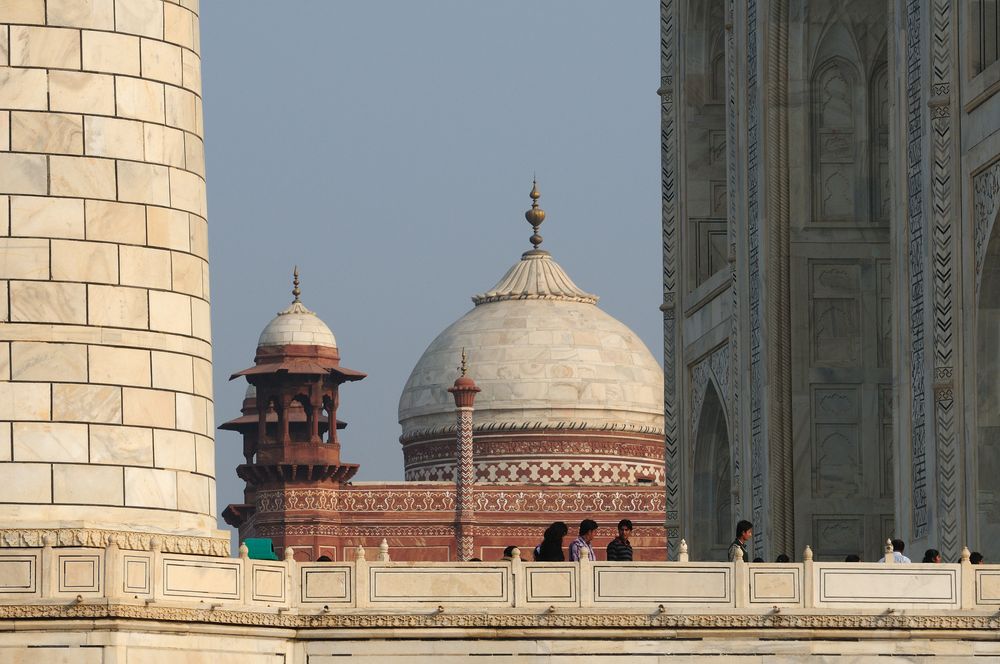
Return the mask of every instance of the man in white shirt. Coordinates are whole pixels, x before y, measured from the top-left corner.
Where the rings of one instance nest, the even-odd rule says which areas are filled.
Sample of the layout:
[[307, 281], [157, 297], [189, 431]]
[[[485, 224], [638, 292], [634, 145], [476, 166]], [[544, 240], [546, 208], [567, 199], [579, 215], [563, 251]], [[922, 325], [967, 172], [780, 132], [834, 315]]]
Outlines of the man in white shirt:
[[[911, 563], [912, 561], [903, 554], [905, 547], [905, 543], [899, 539], [892, 539], [893, 557], [893, 563]], [[877, 562], [884, 563], [885, 561], [885, 555]]]

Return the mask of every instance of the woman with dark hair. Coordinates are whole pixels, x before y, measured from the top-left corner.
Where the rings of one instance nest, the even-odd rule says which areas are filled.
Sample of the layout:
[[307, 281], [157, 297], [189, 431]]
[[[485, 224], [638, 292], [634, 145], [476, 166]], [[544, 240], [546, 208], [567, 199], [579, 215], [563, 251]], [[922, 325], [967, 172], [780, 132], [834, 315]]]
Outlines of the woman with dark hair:
[[545, 530], [542, 543], [535, 547], [534, 554], [535, 561], [544, 562], [562, 562], [566, 560], [563, 551], [563, 538], [568, 534], [568, 526], [563, 522], [559, 521], [553, 523]]
[[940, 554], [938, 550], [934, 549], [928, 549], [925, 553], [922, 562], [925, 563], [941, 563], [942, 559]]

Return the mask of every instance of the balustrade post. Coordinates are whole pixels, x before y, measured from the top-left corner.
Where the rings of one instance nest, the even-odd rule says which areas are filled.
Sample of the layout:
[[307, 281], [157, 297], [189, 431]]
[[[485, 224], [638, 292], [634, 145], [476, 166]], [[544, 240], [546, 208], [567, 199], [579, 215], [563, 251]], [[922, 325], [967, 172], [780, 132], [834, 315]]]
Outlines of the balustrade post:
[[286, 574], [285, 582], [286, 586], [286, 595], [289, 607], [293, 608], [299, 605], [301, 601], [301, 588], [298, 581], [297, 564], [294, 558], [294, 550], [290, 547], [285, 547], [283, 559], [285, 564]]
[[41, 551], [40, 560], [40, 577], [41, 595], [43, 599], [52, 599], [54, 594], [53, 588], [58, 588], [58, 567], [53, 547], [56, 542], [56, 535], [50, 532], [43, 534], [42, 539], [43, 546]]
[[151, 595], [154, 600], [163, 600], [163, 589], [162, 550], [162, 541], [160, 537], [155, 536], [150, 539], [151, 563], [150, 581], [151, 587]]
[[894, 552], [891, 539], [888, 539], [885, 546], [884, 555], [884, 564], [894, 564], [895, 562]]
[[680, 562], [685, 563], [689, 562], [689, 548], [687, 543], [685, 539], [681, 539], [679, 546], [679, 552], [677, 561]]
[[253, 562], [249, 558], [249, 551], [246, 543], [241, 543], [239, 550], [239, 555], [243, 577], [242, 590], [242, 604], [247, 605], [251, 604], [254, 596], [253, 589]]
[[594, 607], [596, 602], [594, 582], [594, 566], [593, 562], [590, 558], [590, 552], [588, 548], [584, 547], [580, 547], [579, 552], [580, 557], [578, 571], [580, 578], [579, 582], [581, 607]]
[[736, 547], [736, 555], [733, 565], [734, 599], [736, 608], [747, 608], [749, 604], [749, 581], [747, 565], [743, 558], [743, 553], [741, 547]]
[[110, 535], [108, 539], [104, 555], [104, 595], [109, 599], [117, 599], [123, 597], [123, 561], [117, 539], [118, 535]]
[[803, 577], [802, 582], [803, 604], [804, 608], [814, 608], [816, 604], [814, 577], [814, 568], [813, 551], [807, 543], [803, 553]]
[[960, 565], [961, 581], [961, 599], [960, 608], [964, 610], [970, 610], [976, 608], [976, 586], [975, 569], [970, 560], [970, 552], [967, 546], [963, 546], [961, 553]]
[[367, 608], [369, 605], [369, 565], [366, 559], [366, 551], [360, 543], [355, 550], [354, 571], [354, 599], [356, 608]]
[[512, 577], [511, 581], [513, 588], [514, 607], [527, 606], [527, 592], [525, 574], [520, 549], [516, 546], [512, 551], [510, 563], [510, 572]]

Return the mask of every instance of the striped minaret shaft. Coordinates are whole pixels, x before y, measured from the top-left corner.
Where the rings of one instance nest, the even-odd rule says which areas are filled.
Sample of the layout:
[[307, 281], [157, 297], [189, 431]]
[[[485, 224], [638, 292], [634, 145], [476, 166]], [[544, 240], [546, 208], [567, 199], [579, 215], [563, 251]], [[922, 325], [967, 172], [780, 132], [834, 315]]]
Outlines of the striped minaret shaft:
[[456, 461], [457, 465], [456, 482], [456, 533], [460, 560], [468, 560], [474, 556], [474, 499], [473, 492], [475, 479], [472, 418], [475, 395], [482, 390], [466, 374], [466, 358], [463, 350], [461, 375], [455, 382], [454, 386], [448, 390], [454, 397], [457, 411], [456, 420]]

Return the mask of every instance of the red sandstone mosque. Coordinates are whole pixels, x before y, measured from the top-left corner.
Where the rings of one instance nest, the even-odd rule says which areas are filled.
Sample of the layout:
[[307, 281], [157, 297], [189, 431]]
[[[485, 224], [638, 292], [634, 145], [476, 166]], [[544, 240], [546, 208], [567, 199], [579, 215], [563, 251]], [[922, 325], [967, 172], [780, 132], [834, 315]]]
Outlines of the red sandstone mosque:
[[541, 245], [538, 229], [545, 217], [533, 185], [531, 208], [524, 214], [534, 230], [529, 249], [492, 289], [472, 297], [474, 307], [437, 336], [418, 360], [402, 392], [398, 408], [406, 482], [350, 482], [359, 466], [340, 460], [351, 456], [337, 434], [346, 425], [337, 419], [340, 388], [366, 375], [341, 365], [341, 352], [329, 327], [302, 303], [296, 271], [292, 304], [273, 319], [260, 334], [253, 366], [232, 375], [250, 383], [240, 416], [220, 427], [242, 434], [245, 461], [236, 471], [246, 483], [244, 504], [229, 505], [222, 515], [241, 537], [270, 537], [279, 555], [292, 546], [296, 560], [351, 560], [358, 545], [376, 548], [386, 539], [394, 560], [435, 561], [500, 558], [505, 547], [514, 544], [527, 552], [540, 541], [545, 527], [558, 519], [570, 525], [569, 544], [581, 519], [594, 518], [603, 526], [594, 547], [600, 559], [619, 519], [630, 518], [635, 526], [632, 541], [637, 561], [666, 559], [662, 369], [636, 334], [597, 307], [597, 296], [581, 291]]

